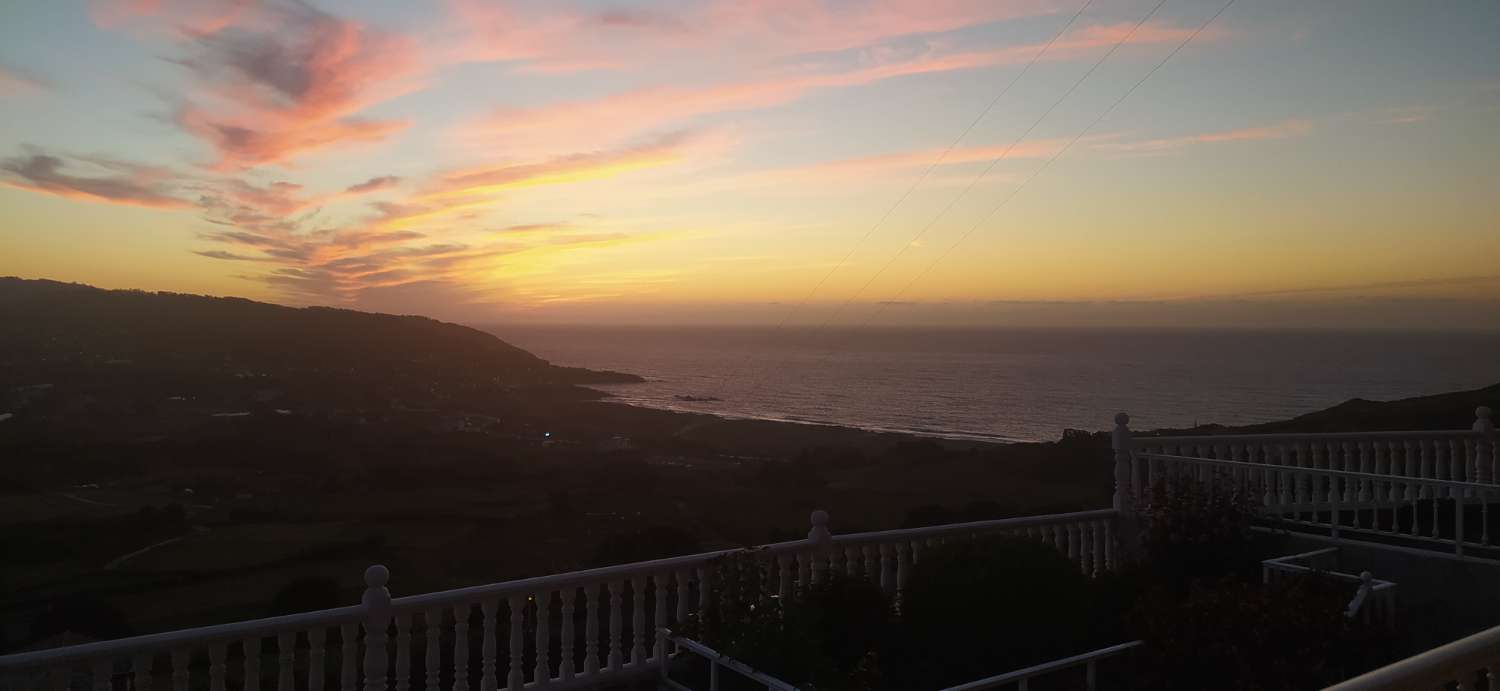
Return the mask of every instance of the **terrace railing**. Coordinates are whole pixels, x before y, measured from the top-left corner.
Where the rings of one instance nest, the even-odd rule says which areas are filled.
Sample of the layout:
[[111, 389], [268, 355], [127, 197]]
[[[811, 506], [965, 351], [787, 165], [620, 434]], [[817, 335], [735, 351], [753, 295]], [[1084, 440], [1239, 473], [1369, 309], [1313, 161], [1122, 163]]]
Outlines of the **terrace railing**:
[[1411, 689], [1494, 689], [1500, 677], [1500, 627], [1495, 627], [1396, 662], [1329, 687], [1324, 691], [1405, 691]]
[[1285, 469], [1322, 470], [1490, 485], [1496, 483], [1497, 437], [1490, 408], [1478, 407], [1469, 430], [1178, 436], [1135, 436], [1128, 427], [1129, 414], [1117, 414], [1112, 443], [1115, 457], [1116, 509], [1143, 503], [1154, 481], [1156, 467], [1148, 461], [1147, 454], [1222, 460]]
[[1263, 584], [1270, 584], [1287, 577], [1316, 575], [1349, 583], [1354, 587], [1354, 593], [1345, 611], [1345, 616], [1350, 619], [1393, 629], [1395, 624], [1397, 584], [1389, 580], [1375, 579], [1369, 570], [1356, 574], [1339, 571], [1335, 568], [1339, 547], [1331, 547], [1262, 561]]
[[825, 511], [814, 512], [808, 538], [749, 549], [725, 550], [395, 598], [388, 591], [389, 572], [381, 565], [367, 569], [362, 604], [322, 611], [0, 656], [0, 688], [54, 691], [249, 690], [274, 688], [278, 691], [467, 691], [477, 685], [481, 691], [545, 686], [562, 689], [611, 683], [654, 672], [670, 652], [664, 631], [714, 602], [713, 566], [725, 555], [740, 554], [769, 562], [777, 598], [795, 597], [833, 571], [872, 580], [899, 601], [909, 572], [925, 550], [944, 543], [991, 535], [1026, 537], [1051, 544], [1092, 574], [1115, 567], [1115, 510], [1101, 510], [832, 536]]

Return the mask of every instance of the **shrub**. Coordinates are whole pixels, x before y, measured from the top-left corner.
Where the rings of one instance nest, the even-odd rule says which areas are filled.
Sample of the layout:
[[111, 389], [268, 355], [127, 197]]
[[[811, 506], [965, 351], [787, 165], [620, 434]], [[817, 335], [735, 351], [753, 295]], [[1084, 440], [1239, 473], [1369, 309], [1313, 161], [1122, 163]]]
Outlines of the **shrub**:
[[1255, 510], [1255, 500], [1237, 485], [1195, 482], [1185, 476], [1159, 479], [1150, 489], [1150, 501], [1140, 511], [1143, 566], [1155, 581], [1178, 592], [1185, 592], [1195, 580], [1213, 581], [1227, 576], [1253, 573], [1258, 563], [1252, 539], [1251, 520]]
[[1388, 649], [1388, 637], [1381, 632], [1349, 621], [1343, 615], [1352, 591], [1348, 584], [1316, 575], [1300, 578], [1288, 578], [1268, 586], [1231, 578], [1212, 583], [1197, 582], [1185, 596], [1159, 589], [1144, 599], [1131, 615], [1131, 625], [1145, 645], [1128, 677], [1133, 688], [1169, 691], [1211, 688], [1238, 691], [1321, 688], [1375, 666]]
[[892, 688], [950, 686], [1122, 641], [1118, 612], [1123, 607], [1107, 600], [1104, 590], [1081, 573], [1077, 565], [1048, 545], [1016, 539], [980, 539], [925, 551], [912, 572], [904, 593], [900, 634], [901, 665], [887, 655], [885, 669]]

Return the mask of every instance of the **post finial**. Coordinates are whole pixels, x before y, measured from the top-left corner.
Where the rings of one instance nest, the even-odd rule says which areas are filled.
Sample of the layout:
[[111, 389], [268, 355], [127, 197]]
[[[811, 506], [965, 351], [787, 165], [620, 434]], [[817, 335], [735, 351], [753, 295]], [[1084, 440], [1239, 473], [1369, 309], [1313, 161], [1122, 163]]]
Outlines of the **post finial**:
[[831, 534], [828, 528], [829, 518], [828, 512], [823, 510], [814, 510], [809, 517], [812, 525], [808, 535], [808, 540], [822, 544], [831, 540]]
[[1492, 425], [1492, 410], [1487, 406], [1480, 406], [1475, 409], [1476, 423], [1485, 422]]
[[1130, 420], [1130, 416], [1124, 412], [1119, 412], [1114, 417], [1115, 424], [1122, 427], [1127, 426]]
[[389, 592], [386, 586], [389, 580], [389, 571], [387, 567], [378, 564], [368, 567], [364, 573], [364, 580], [367, 587], [362, 598], [362, 603], [373, 610], [382, 609], [389, 606], [391, 599]]
[[1367, 570], [1360, 573], [1360, 579], [1364, 587], [1370, 586], [1373, 580], [1373, 574]]

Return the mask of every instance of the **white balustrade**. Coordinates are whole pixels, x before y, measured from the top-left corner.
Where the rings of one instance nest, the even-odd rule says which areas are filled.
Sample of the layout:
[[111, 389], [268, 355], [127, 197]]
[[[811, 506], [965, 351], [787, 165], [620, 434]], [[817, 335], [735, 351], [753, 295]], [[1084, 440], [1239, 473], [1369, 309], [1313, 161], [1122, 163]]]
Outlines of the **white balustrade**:
[[[1140, 452], [1135, 456], [1157, 467], [1164, 477], [1183, 477], [1257, 497], [1265, 495], [1284, 496], [1288, 486], [1298, 487], [1298, 499], [1289, 504], [1275, 503], [1259, 507], [1260, 515], [1284, 525], [1313, 527], [1326, 530], [1335, 539], [1350, 533], [1385, 536], [1385, 542], [1410, 542], [1418, 546], [1435, 545], [1452, 548], [1455, 557], [1464, 558], [1466, 549], [1491, 547], [1488, 526], [1488, 506], [1500, 499], [1500, 485], [1432, 479], [1397, 475], [1381, 475], [1297, 466], [1259, 477], [1245, 471], [1259, 468], [1257, 464], [1215, 459]], [[1346, 501], [1347, 495], [1361, 496], [1356, 489], [1364, 483], [1375, 487], [1373, 498], [1367, 501]], [[1425, 514], [1419, 507], [1423, 497], [1451, 497], [1450, 502], [1430, 498], [1432, 512]], [[1254, 485], [1260, 481], [1274, 484], [1264, 493]], [[1451, 514], [1444, 521], [1441, 508], [1446, 507]], [[1478, 536], [1472, 530], [1477, 522]]]
[[[1462, 430], [1174, 436], [1138, 436], [1129, 429], [1129, 415], [1118, 413], [1112, 437], [1116, 485], [1115, 508], [1128, 511], [1148, 499], [1151, 486], [1161, 477], [1161, 470], [1143, 453], [1234, 461], [1266, 467], [1235, 469], [1236, 473], [1261, 478], [1254, 486], [1266, 492], [1264, 501], [1281, 503], [1330, 502], [1332, 497], [1308, 497], [1309, 488], [1294, 484], [1283, 487], [1288, 496], [1274, 496], [1268, 479], [1290, 467], [1485, 484], [1496, 483], [1497, 437], [1490, 408], [1478, 407], [1471, 428]], [[1453, 488], [1413, 484], [1401, 485], [1380, 484], [1375, 491], [1386, 489], [1395, 500], [1412, 501], [1448, 496]], [[1355, 483], [1340, 486], [1343, 504], [1357, 502], [1369, 489]]]
[[1330, 547], [1262, 561], [1262, 577], [1265, 584], [1275, 583], [1289, 576], [1304, 576], [1315, 575], [1349, 583], [1354, 592], [1346, 609], [1346, 617], [1367, 624], [1379, 625], [1393, 630], [1395, 626], [1397, 586], [1395, 582], [1374, 578], [1369, 571], [1354, 574], [1337, 570], [1336, 565], [1339, 547]]
[[1494, 688], [1500, 673], [1500, 627], [1495, 627], [1399, 661], [1329, 687], [1324, 691], [1405, 691], [1409, 689], [1455, 689]]
[[[209, 691], [257, 691], [273, 683], [277, 691], [321, 691], [331, 682], [341, 691], [457, 691], [517, 689], [543, 685], [571, 688], [623, 681], [654, 672], [676, 648], [661, 632], [713, 604], [715, 564], [725, 555], [738, 554], [766, 561], [766, 592], [794, 599], [834, 572], [878, 584], [899, 604], [912, 569], [932, 545], [995, 536], [1040, 540], [1074, 561], [1085, 573], [1098, 574], [1113, 568], [1116, 510], [1101, 510], [833, 536], [826, 511], [813, 512], [808, 538], [743, 550], [725, 550], [396, 598], [388, 592], [389, 571], [381, 565], [367, 569], [361, 605], [5, 656], [0, 656], [0, 687], [57, 691], [151, 690], [156, 679], [170, 679], [172, 691], [186, 691], [206, 679]], [[584, 621], [581, 659], [574, 635], [578, 618]]]

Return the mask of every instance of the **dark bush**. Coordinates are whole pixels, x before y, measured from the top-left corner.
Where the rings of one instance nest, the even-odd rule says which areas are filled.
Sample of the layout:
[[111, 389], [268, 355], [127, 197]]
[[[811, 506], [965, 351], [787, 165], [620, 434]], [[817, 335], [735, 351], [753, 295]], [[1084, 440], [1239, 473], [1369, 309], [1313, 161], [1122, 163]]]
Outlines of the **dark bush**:
[[1176, 592], [1184, 592], [1196, 581], [1213, 581], [1229, 576], [1252, 576], [1257, 572], [1258, 561], [1251, 530], [1251, 519], [1256, 509], [1255, 499], [1237, 485], [1195, 482], [1185, 476], [1159, 479], [1150, 489], [1150, 502], [1141, 510], [1142, 565], [1157, 583]]
[[1132, 688], [1157, 691], [1194, 691], [1209, 688], [1237, 691], [1317, 689], [1378, 666], [1390, 649], [1388, 636], [1381, 631], [1351, 622], [1343, 616], [1353, 588], [1347, 583], [1315, 575], [1284, 580], [1270, 586], [1231, 578], [1212, 583], [1197, 582], [1185, 596], [1161, 588], [1144, 598], [1131, 615], [1131, 626], [1144, 644], [1128, 673]]
[[903, 655], [900, 666], [887, 656], [883, 660], [890, 688], [945, 687], [1124, 641], [1118, 616], [1124, 605], [1109, 601], [1097, 584], [1082, 574], [1078, 566], [1047, 544], [1011, 539], [983, 539], [950, 545], [923, 553], [909, 580], [902, 605], [902, 625], [896, 647]]

